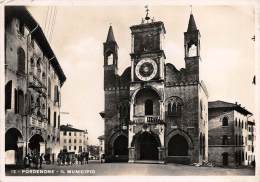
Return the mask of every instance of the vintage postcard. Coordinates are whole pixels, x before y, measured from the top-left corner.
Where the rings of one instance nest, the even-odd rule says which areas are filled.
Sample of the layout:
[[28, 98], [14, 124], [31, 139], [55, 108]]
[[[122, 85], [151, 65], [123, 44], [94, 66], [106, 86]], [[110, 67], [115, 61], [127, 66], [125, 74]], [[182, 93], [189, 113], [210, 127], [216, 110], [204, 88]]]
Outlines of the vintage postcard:
[[165, 180], [172, 180], [177, 176], [192, 180], [189, 176], [201, 177], [210, 176], [224, 177], [219, 179], [231, 179], [234, 175], [236, 180], [257, 181], [257, 174], [259, 138], [256, 85], [258, 54], [255, 47], [259, 40], [257, 30], [259, 14], [258, 2], [226, 3], [207, 3], [163, 1], [140, 2], [130, 1], [99, 1], [23, 2], [3, 1], [3, 44], [1, 66], [3, 70], [2, 86], [4, 90], [3, 113], [4, 122], [2, 128], [3, 144], [3, 181], [13, 180], [13, 176], [22, 181], [30, 179], [43, 180], [42, 176], [116, 176], [120, 177], [133, 176], [168, 176]]

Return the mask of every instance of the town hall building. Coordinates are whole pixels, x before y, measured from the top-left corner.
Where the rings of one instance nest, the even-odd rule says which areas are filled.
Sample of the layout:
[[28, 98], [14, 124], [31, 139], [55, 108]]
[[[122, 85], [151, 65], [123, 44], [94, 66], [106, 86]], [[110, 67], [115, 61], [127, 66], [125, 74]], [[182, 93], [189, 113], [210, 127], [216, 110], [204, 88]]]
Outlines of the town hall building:
[[200, 66], [202, 62], [200, 58], [200, 32], [197, 27], [192, 13], [190, 14], [187, 31], [184, 33], [185, 67], [179, 70], [171, 63], [166, 63], [166, 56], [163, 47], [166, 31], [163, 21], [155, 21], [149, 17], [147, 12], [145, 19], [140, 24], [131, 26], [131, 49], [129, 65], [121, 75], [118, 74], [118, 50], [119, 46], [116, 41], [111, 25], [109, 29], [106, 42], [104, 42], [104, 84], [105, 102], [104, 111], [100, 114], [104, 118], [105, 128], [105, 158], [106, 162], [120, 161], [135, 162], [146, 160], [151, 160], [160, 163], [170, 162], [183, 163], [187, 164], [201, 162], [208, 159], [208, 95], [207, 90], [201, 78]]

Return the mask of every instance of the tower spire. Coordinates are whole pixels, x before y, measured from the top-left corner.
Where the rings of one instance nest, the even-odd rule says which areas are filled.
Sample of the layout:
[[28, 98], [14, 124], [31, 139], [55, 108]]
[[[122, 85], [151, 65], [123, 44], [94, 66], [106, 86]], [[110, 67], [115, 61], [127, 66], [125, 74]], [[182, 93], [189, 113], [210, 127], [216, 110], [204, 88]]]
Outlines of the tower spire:
[[191, 11], [189, 20], [187, 32], [191, 32], [195, 30], [197, 30], [197, 28], [194, 17], [192, 13], [192, 8]]
[[115, 39], [112, 26], [111, 23], [110, 24], [109, 28], [106, 42], [116, 42]]

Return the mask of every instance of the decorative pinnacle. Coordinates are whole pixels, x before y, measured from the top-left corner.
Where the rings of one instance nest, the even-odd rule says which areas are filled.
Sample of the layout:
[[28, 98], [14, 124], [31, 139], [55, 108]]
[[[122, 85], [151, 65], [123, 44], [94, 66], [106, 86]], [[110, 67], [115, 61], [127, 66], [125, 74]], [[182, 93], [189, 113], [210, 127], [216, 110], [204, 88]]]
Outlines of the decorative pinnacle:
[[192, 5], [190, 5], [190, 14], [192, 14]]
[[146, 10], [146, 15], [145, 20], [147, 20], [147, 23], [149, 19], [150, 21], [150, 17], [148, 15], [150, 10], [148, 9], [148, 5], [145, 6]]

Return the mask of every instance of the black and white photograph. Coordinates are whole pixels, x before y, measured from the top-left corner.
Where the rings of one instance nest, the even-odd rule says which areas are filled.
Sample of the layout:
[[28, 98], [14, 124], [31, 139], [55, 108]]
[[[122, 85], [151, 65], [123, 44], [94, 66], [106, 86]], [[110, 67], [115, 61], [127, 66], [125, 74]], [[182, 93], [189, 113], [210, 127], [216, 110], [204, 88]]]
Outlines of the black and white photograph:
[[[80, 3], [76, 1], [46, 2], [35, 1], [23, 3], [3, 1], [3, 24], [1, 58], [3, 97], [2, 113], [4, 120], [2, 124], [2, 171], [5, 180], [14, 177], [22, 177], [25, 182], [29, 176], [36, 180], [44, 176], [84, 176], [87, 180], [91, 176], [168, 176], [168, 180], [173, 180], [175, 176], [225, 176], [227, 180], [231, 176], [255, 177], [250, 181], [257, 181], [259, 158], [259, 140], [258, 136], [259, 128], [258, 93], [256, 83], [259, 65], [257, 45], [259, 41], [258, 24], [259, 12], [257, 1], [241, 1], [244, 3], [198, 3], [191, 1], [180, 3], [157, 1], [124, 1], [86, 1]], [[239, 182], [248, 178], [234, 178]]]

